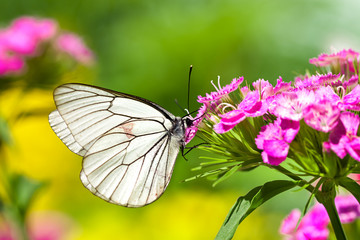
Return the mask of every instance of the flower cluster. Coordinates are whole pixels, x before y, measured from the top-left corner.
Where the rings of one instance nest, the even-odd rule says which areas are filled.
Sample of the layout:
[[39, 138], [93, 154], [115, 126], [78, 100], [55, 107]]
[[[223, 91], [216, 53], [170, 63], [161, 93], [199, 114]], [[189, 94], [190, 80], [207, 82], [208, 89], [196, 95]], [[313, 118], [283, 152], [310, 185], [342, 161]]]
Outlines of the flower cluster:
[[[234, 222], [242, 221], [249, 212], [268, 199], [296, 186], [311, 193], [308, 204], [313, 197], [319, 202], [301, 219], [301, 211], [293, 210], [281, 226], [281, 232], [288, 239], [296, 240], [309, 239], [328, 239], [330, 221], [337, 239], [346, 239], [341, 223], [350, 223], [360, 216], [359, 197], [360, 186], [349, 177], [360, 173], [360, 138], [358, 134], [360, 121], [360, 103], [359, 66], [360, 54], [350, 49], [331, 54], [323, 54], [309, 61], [317, 67], [317, 72], [295, 77], [294, 81], [285, 83], [280, 76], [274, 85], [267, 80], [261, 79], [246, 85], [243, 77], [237, 78], [223, 88], [219, 83], [211, 93], [198, 97], [198, 102], [202, 104], [194, 121], [197, 123], [191, 129], [208, 145], [199, 147], [212, 154], [207, 162], [203, 162], [195, 169], [204, 171], [189, 180], [204, 176], [215, 181], [214, 185], [222, 181], [238, 171], [250, 171], [258, 167], [267, 167], [287, 176], [290, 180], [278, 180], [270, 181], [253, 189], [234, 204], [217, 236], [231, 236], [235, 231]], [[345, 189], [354, 196], [336, 196], [339, 187]], [[215, 155], [221, 155], [218, 159]]]
[[[284, 239], [291, 240], [302, 240], [311, 239], [324, 240], [328, 239], [329, 235], [329, 231], [328, 226], [330, 220], [326, 211], [323, 205], [316, 203], [313, 208], [308, 211], [302, 219], [300, 210], [296, 209], [292, 210], [290, 214], [284, 219], [280, 228], [280, 232], [284, 237]], [[349, 195], [340, 195], [335, 198], [335, 205], [342, 223], [350, 223], [354, 221], [358, 218], [360, 218], [360, 205], [357, 200], [353, 196]]]
[[56, 21], [51, 19], [45, 19], [26, 16], [14, 20], [8, 27], [0, 30], [0, 76], [12, 74], [22, 74], [25, 70], [27, 60], [38, 56], [44, 53], [47, 49], [49, 47], [55, 50], [56, 54], [67, 54], [75, 60], [83, 64], [91, 64], [93, 61], [93, 54], [91, 52], [77, 35], [70, 33], [64, 33], [60, 30]]
[[[329, 55], [323, 54], [309, 62], [324, 69], [330, 68], [338, 71], [322, 74], [308, 75], [296, 77], [294, 83], [284, 82], [280, 76], [275, 87], [268, 81], [261, 79], [252, 83], [252, 87], [240, 86], [244, 81], [243, 77], [235, 79], [226, 87], [214, 86], [216, 91], [212, 92], [204, 97], [198, 96], [198, 102], [203, 104], [196, 119], [201, 119], [199, 127], [205, 129], [205, 132], [220, 135], [229, 133], [235, 136], [243, 136], [240, 129], [233, 129], [246, 121], [252, 123], [256, 147], [252, 144], [247, 143], [255, 151], [261, 152], [261, 156], [264, 163], [276, 166], [288, 158], [292, 158], [305, 169], [304, 172], [314, 175], [313, 167], [303, 163], [305, 158], [311, 158], [315, 154], [308, 154], [313, 150], [317, 152], [319, 156], [335, 153], [338, 158], [343, 159], [348, 155], [360, 162], [360, 138], [357, 134], [359, 123], [360, 99], [360, 86], [358, 82], [358, 61], [360, 54], [350, 49]], [[321, 174], [329, 173], [324, 158], [318, 168]], [[260, 130], [253, 124], [261, 119]], [[348, 165], [342, 174], [348, 174]]]

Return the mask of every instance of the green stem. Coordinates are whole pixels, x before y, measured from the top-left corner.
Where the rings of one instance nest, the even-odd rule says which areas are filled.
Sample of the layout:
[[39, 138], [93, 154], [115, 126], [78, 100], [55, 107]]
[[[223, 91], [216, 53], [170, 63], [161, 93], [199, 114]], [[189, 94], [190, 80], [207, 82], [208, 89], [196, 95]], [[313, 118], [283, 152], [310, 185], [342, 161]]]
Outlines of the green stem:
[[334, 199], [329, 199], [322, 202], [329, 216], [334, 232], [336, 236], [337, 240], [345, 240], [347, 239], [344, 231], [338, 214], [335, 206]]
[[[269, 166], [272, 168], [276, 170], [290, 178], [294, 180], [303, 182], [303, 185], [307, 184], [307, 181], [306, 181], [293, 173], [290, 171], [280, 166]], [[308, 185], [305, 189], [306, 189], [311, 193], [315, 192], [314, 191], [314, 187], [312, 185]]]
[[[336, 194], [333, 180], [327, 179], [324, 183], [322, 187], [322, 191], [318, 191], [315, 195], [317, 201], [323, 204], [327, 212], [335, 234], [337, 239], [338, 240], [345, 240], [347, 239], [340, 220], [335, 204], [335, 198]], [[291, 172], [284, 168], [280, 166], [272, 166], [272, 168], [282, 173], [292, 179], [298, 181], [305, 181]], [[310, 192], [313, 193], [315, 188], [311, 185], [310, 185], [305, 188]]]
[[335, 185], [334, 181], [331, 179], [327, 179], [322, 186], [322, 191], [320, 191], [316, 194], [316, 198], [325, 208], [327, 212], [335, 234], [337, 239], [338, 240], [346, 240], [347, 238], [346, 236], [339, 217], [335, 204], [335, 195], [336, 197]]

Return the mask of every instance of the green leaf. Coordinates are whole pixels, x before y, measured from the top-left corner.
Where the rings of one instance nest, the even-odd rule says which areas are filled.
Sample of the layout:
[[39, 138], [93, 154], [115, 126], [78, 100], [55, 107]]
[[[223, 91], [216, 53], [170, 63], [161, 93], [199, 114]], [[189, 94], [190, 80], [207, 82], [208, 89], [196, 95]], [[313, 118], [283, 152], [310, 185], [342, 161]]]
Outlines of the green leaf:
[[350, 178], [343, 178], [339, 180], [339, 184], [351, 193], [357, 200], [360, 204], [360, 186], [357, 182]]
[[29, 206], [35, 194], [44, 184], [28, 178], [28, 177], [18, 174], [13, 174], [15, 175], [11, 176], [10, 184], [11, 190], [12, 188], [11, 196], [13, 203], [20, 212], [22, 214], [24, 214]]
[[212, 186], [214, 187], [219, 183], [227, 179], [238, 170], [241, 166], [240, 163], [239, 165], [237, 165], [228, 170], [227, 172], [220, 177], [214, 182]]
[[279, 180], [268, 182], [261, 186], [256, 187], [249, 192], [244, 196], [238, 198], [236, 202], [230, 210], [228, 214], [215, 239], [221, 240], [226, 239], [232, 239], [239, 224], [253, 211], [258, 207], [268, 200], [279, 194], [292, 188], [298, 186], [299, 182], [295, 181]]
[[0, 116], [0, 146], [2, 142], [6, 144], [11, 145], [12, 143], [12, 139], [10, 131], [7, 123], [5, 119]]

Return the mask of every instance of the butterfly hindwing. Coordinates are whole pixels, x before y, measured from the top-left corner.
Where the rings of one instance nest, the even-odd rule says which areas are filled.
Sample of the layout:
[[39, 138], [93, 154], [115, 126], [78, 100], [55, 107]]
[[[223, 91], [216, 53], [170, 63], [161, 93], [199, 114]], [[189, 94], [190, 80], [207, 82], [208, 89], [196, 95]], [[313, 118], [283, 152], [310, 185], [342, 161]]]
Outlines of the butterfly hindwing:
[[72, 151], [84, 157], [81, 179], [85, 187], [101, 198], [115, 204], [132, 207], [138, 207], [151, 203], [159, 197], [168, 185], [183, 136], [171, 136], [170, 131], [178, 122], [173, 115], [154, 103], [138, 97], [87, 85], [79, 84], [65, 84], [54, 90], [54, 98], [57, 108], [49, 116], [50, 125], [58, 136], [68, 147]]

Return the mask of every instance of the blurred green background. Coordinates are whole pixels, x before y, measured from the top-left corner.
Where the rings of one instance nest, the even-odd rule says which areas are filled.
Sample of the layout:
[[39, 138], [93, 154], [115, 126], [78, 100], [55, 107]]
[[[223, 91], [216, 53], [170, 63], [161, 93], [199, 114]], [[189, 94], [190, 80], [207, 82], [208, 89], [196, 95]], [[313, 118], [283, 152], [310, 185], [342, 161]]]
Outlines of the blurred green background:
[[[157, 103], [176, 115], [183, 115], [182, 110], [173, 102], [176, 98], [182, 106], [186, 108], [187, 90], [187, 78], [190, 64], [194, 66], [191, 85], [190, 110], [195, 110], [199, 105], [196, 101], [197, 96], [213, 90], [209, 80], [216, 80], [219, 74], [223, 85], [229, 83], [233, 77], [244, 76], [249, 83], [263, 77], [274, 84], [280, 75], [286, 81], [292, 81], [294, 77], [309, 68], [308, 59], [333, 49], [351, 48], [360, 51], [360, 25], [358, 21], [360, 2], [356, 0], [305, 0], [301, 1], [231, 0], [171, 0], [84, 1], [70, 0], [55, 1], [25, 0], [2, 0], [0, 4], [0, 24], [4, 27], [17, 17], [24, 15], [53, 18], [57, 20], [61, 28], [78, 33], [96, 54], [97, 64], [95, 68], [70, 74], [64, 81], [88, 83], [144, 97]], [[175, 167], [172, 180], [165, 194], [155, 203], [139, 209], [129, 209], [110, 204], [94, 196], [82, 186], [79, 176], [81, 168], [81, 158], [68, 150], [54, 134], [48, 124], [47, 115], [24, 118], [11, 128], [15, 143], [6, 153], [12, 170], [49, 184], [39, 192], [30, 210], [35, 213], [41, 211], [62, 213], [68, 221], [68, 234], [64, 239], [213, 239], [221, 225], [230, 208], [239, 196], [268, 180], [280, 178], [275, 173], [262, 169], [251, 172], [241, 173], [213, 188], [211, 182], [204, 180], [182, 183], [184, 179], [196, 174], [190, 170], [200, 163], [202, 152], [195, 150], [187, 156], [189, 161], [179, 157]], [[238, 229], [234, 239], [279, 239], [278, 230], [281, 220], [293, 208], [303, 208], [308, 195], [303, 192], [288, 192], [272, 200], [253, 213]], [[54, 108], [51, 91], [32, 91], [16, 105], [22, 109], [41, 108]], [[19, 98], [20, 92], [15, 90], [1, 95], [1, 111], [12, 112], [12, 99]]]

